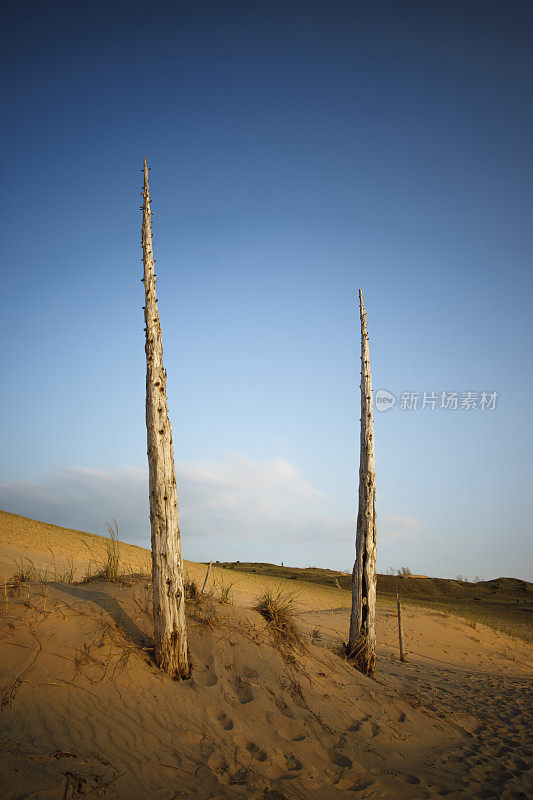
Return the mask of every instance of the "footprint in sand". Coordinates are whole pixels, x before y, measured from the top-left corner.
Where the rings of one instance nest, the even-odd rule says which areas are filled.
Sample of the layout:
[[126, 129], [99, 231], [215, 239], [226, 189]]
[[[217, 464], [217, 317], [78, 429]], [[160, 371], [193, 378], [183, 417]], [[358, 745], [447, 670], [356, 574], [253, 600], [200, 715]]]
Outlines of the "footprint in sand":
[[363, 734], [367, 736], [371, 736], [374, 737], [378, 735], [380, 731], [379, 725], [373, 722], [369, 722], [365, 720], [360, 724], [360, 728]]
[[375, 782], [373, 778], [366, 780], [361, 780], [355, 783], [350, 787], [350, 791], [355, 792], [360, 792], [371, 787]]
[[233, 683], [239, 702], [244, 705], [254, 700], [255, 696], [253, 691], [250, 685], [245, 682], [239, 677], [236, 677]]
[[233, 721], [229, 718], [227, 716], [224, 712], [221, 712], [217, 718], [220, 723], [224, 729], [228, 731], [233, 729], [234, 725]]
[[335, 750], [331, 750], [329, 753], [329, 757], [332, 763], [344, 769], [348, 769], [352, 767], [353, 763], [350, 758], [343, 754]]
[[357, 732], [360, 730], [361, 726], [365, 723], [370, 719], [370, 715], [367, 715], [364, 717], [359, 721], [354, 722], [352, 725], [348, 727], [348, 731]]
[[266, 752], [262, 749], [253, 741], [247, 744], [246, 748], [248, 752], [252, 755], [254, 759], [260, 762], [266, 761], [268, 757]]
[[299, 771], [303, 768], [302, 762], [292, 753], [285, 753], [284, 755], [287, 767], [290, 772]]
[[403, 774], [403, 773], [398, 776], [403, 780], [403, 781], [409, 784], [414, 785], [419, 784], [421, 779], [417, 776], [412, 774]]

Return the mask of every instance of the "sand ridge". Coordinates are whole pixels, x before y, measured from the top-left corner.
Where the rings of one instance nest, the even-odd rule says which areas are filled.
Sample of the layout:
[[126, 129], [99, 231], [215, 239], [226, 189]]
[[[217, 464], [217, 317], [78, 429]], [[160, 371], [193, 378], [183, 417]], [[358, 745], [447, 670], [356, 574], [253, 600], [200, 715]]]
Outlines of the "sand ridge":
[[180, 792], [195, 797], [264, 797], [269, 791], [285, 797], [352, 797], [355, 790], [369, 796], [412, 797], [409, 787], [424, 780], [418, 761], [420, 731], [424, 732], [423, 751], [427, 759], [450, 749], [461, 736], [430, 712], [415, 707], [405, 698], [360, 675], [328, 649], [308, 642], [305, 652], [281, 653], [274, 645], [264, 621], [255, 611], [221, 604], [212, 598], [189, 604], [190, 645], [194, 660], [194, 678], [179, 685], [153, 667], [146, 648], [150, 646], [149, 587], [142, 580], [126, 587], [98, 582], [81, 585], [27, 586], [18, 597], [11, 597], [2, 620], [0, 643], [5, 656], [1, 672], [3, 733], [1, 770], [8, 778], [7, 798], [23, 797], [22, 787], [40, 797], [57, 796], [68, 786], [73, 798], [97, 789], [112, 789], [122, 797], [172, 797]]
[[[516, 800], [533, 797], [531, 761], [532, 688], [531, 647], [488, 628], [443, 613], [412, 607], [403, 609], [408, 663], [399, 663], [395, 607], [385, 602], [378, 605], [378, 662], [375, 682], [359, 674], [335, 652], [348, 630], [349, 596], [339, 589], [234, 572], [213, 566], [207, 587], [212, 596], [188, 603], [188, 623], [194, 668], [192, 680], [179, 684], [159, 672], [151, 660], [150, 579], [139, 577], [117, 583], [94, 580], [82, 584], [29, 581], [5, 590], [0, 602], [0, 772], [5, 799], [99, 797], [154, 800], [240, 798], [259, 800], [352, 798], [418, 800], [425, 798], [498, 798]], [[280, 650], [263, 618], [253, 608], [260, 594], [267, 589], [293, 592], [304, 650]], [[33, 560], [47, 555], [41, 539], [32, 541], [30, 524], [15, 542]], [[202, 584], [207, 566], [186, 562], [188, 576]], [[147, 552], [137, 547], [138, 572], [145, 565]], [[84, 575], [88, 557], [72, 550]], [[16, 548], [4, 539], [8, 563]], [[219, 602], [229, 585], [231, 605]], [[55, 538], [55, 560], [65, 557]], [[69, 547], [87, 548], [74, 537]]]

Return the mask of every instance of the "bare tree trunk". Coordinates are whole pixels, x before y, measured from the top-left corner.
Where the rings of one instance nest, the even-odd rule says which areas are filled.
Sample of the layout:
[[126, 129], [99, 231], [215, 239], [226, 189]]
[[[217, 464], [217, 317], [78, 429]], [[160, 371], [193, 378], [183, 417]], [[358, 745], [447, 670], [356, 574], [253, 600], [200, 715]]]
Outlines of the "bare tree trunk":
[[359, 503], [356, 536], [356, 555], [352, 577], [352, 604], [347, 654], [363, 673], [373, 677], [375, 666], [376, 554], [375, 470], [372, 404], [372, 385], [366, 313], [361, 290], [359, 292], [361, 331], [361, 421], [359, 485]]
[[401, 606], [399, 597], [399, 593], [397, 593], [397, 609], [398, 625], [399, 641], [400, 661], [403, 662], [407, 661], [404, 650], [403, 637], [402, 621], [401, 614]]
[[147, 164], [144, 158], [144, 171], [142, 240], [145, 290], [145, 305], [144, 309], [146, 341], [145, 348], [147, 365], [146, 384], [146, 413], [152, 557], [152, 576], [155, 660], [162, 669], [179, 679], [189, 678], [191, 670], [187, 639], [182, 559], [171, 424], [169, 419], [166, 392], [166, 372], [163, 366], [162, 334], [157, 303], [152, 242], [150, 201]]
[[201, 591], [202, 595], [204, 592], [206, 587], [210, 572], [212, 564], [212, 561], [210, 561], [208, 566], [207, 569], [203, 585]]

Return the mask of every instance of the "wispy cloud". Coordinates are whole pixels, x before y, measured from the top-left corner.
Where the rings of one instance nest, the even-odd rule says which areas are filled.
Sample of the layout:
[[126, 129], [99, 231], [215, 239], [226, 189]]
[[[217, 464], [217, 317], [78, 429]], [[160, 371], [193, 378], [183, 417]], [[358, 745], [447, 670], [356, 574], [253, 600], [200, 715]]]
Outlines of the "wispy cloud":
[[392, 513], [385, 515], [379, 519], [379, 534], [382, 539], [389, 540], [411, 541], [424, 537], [424, 525], [418, 520], [412, 517]]
[[180, 498], [184, 523], [196, 532], [214, 536], [223, 535], [245, 536], [252, 535], [262, 539], [275, 540], [297, 530], [307, 530], [310, 534], [316, 516], [322, 516], [321, 506], [325, 497], [307, 482], [293, 465], [285, 461], [258, 462], [240, 455], [234, 455], [224, 461], [195, 465], [180, 465], [178, 472], [180, 483]]
[[[180, 522], [184, 539], [201, 537], [252, 538], [257, 541], [282, 541], [291, 536], [302, 540], [335, 539], [350, 535], [351, 521], [339, 519], [327, 512], [328, 499], [308, 483], [294, 465], [282, 460], [256, 461], [241, 455], [233, 455], [222, 461], [197, 464], [180, 464], [176, 469], [179, 487]], [[118, 519], [121, 536], [131, 541], [148, 543], [149, 533], [147, 471], [131, 466], [97, 470], [77, 466], [63, 469], [39, 481], [29, 482], [16, 481], [0, 484], [0, 506], [4, 509], [63, 525], [98, 532], [105, 530], [107, 520]]]
[[[224, 559], [229, 552], [240, 553], [244, 540], [262, 560], [282, 560], [284, 547], [287, 554], [297, 552], [300, 559], [328, 558], [336, 550], [341, 556], [343, 564], [351, 558], [355, 532], [355, 508], [352, 514], [339, 511], [329, 497], [310, 484], [293, 463], [282, 460], [259, 461], [234, 453], [220, 461], [177, 465], [180, 523], [186, 557], [202, 559], [215, 550]], [[38, 481], [28, 482], [16, 481], [0, 484], [0, 508], [56, 524], [105, 534], [107, 521], [117, 519], [122, 539], [148, 546], [150, 538], [147, 471], [133, 466], [124, 466], [98, 470], [75, 466], [60, 470]], [[421, 523], [410, 517], [391, 514], [378, 520], [378, 535], [382, 541], [410, 541], [425, 535]], [[273, 544], [277, 555], [271, 556]]]

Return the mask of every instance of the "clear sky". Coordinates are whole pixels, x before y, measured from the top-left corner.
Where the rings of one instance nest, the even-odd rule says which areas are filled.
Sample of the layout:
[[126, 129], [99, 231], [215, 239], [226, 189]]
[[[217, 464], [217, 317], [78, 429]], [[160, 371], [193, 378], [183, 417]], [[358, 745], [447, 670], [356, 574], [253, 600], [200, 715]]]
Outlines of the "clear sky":
[[[374, 386], [397, 396], [395, 408], [375, 414], [379, 569], [408, 565], [416, 574], [533, 577], [531, 545], [532, 496], [532, 277], [533, 5], [524, 1], [325, 2], [201, 1], [167, 3], [10, 3], [3, 18], [3, 132], [2, 355], [0, 508], [101, 534], [115, 517], [124, 540], [149, 543], [144, 402], [145, 376], [139, 211], [142, 157], [147, 155], [151, 169], [159, 300], [174, 438], [184, 556], [196, 560], [256, 560], [352, 569], [359, 458], [359, 324], [355, 293], [362, 287], [367, 308]], [[458, 392], [458, 409], [440, 409], [442, 392]], [[419, 392], [417, 409], [401, 408], [403, 392]], [[498, 392], [496, 408], [480, 408], [482, 392]], [[474, 392], [478, 408], [460, 408], [463, 392]], [[435, 409], [421, 407], [424, 393], [436, 393]]]

